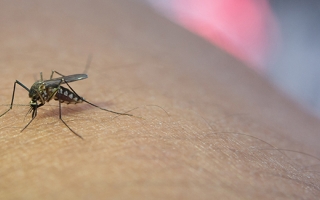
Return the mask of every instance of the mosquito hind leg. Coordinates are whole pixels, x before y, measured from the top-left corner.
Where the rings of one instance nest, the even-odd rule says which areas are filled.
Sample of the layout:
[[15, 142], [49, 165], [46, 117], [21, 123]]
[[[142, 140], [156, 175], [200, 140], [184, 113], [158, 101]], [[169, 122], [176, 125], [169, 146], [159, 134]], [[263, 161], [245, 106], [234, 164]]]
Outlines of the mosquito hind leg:
[[83, 140], [85, 139], [80, 135], [78, 134], [73, 130], [72, 130], [62, 118], [61, 109], [61, 103], [59, 100], [59, 119], [64, 123], [67, 128], [77, 136]]
[[54, 73], [55, 73], [63, 77], [66, 76], [54, 70], [53, 69], [50, 77], [50, 81], [53, 77]]
[[0, 116], [1, 117], [11, 110], [13, 106], [14, 96], [15, 94], [16, 84], [20, 85], [20, 86], [29, 92], [30, 91], [27, 87], [17, 80], [14, 82], [14, 84], [12, 98], [11, 103], [9, 109], [2, 114]]
[[63, 82], [67, 84], [67, 85], [72, 91], [75, 95], [77, 95], [77, 97], [83, 99], [81, 100], [89, 104], [90, 105], [105, 111], [116, 114], [120, 115], [133, 116], [132, 114], [124, 113], [117, 112], [103, 108], [96, 105], [86, 100], [77, 94], [70, 85], [65, 81]]
[[82, 73], [85, 74], [86, 74], [91, 64], [92, 58], [92, 54], [89, 54], [88, 59], [87, 57], [87, 61], [84, 72]]
[[[88, 57], [84, 72], [83, 71], [83, 75], [84, 73], [85, 75], [88, 70], [90, 66], [92, 59], [92, 55], [91, 53]], [[66, 76], [54, 70], [53, 69], [50, 77], [50, 81], [53, 77], [54, 73], [55, 73], [63, 77]], [[42, 78], [42, 73], [41, 76]]]

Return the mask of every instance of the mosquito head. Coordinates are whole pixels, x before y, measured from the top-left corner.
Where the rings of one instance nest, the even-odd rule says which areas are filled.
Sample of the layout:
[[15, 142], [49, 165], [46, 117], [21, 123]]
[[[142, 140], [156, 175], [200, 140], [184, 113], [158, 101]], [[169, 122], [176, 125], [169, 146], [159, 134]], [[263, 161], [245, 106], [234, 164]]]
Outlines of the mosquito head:
[[41, 103], [40, 106], [37, 102], [37, 100], [32, 99], [30, 102], [30, 110], [28, 112], [29, 114], [32, 110], [32, 118], [34, 118], [37, 114], [37, 108], [41, 106]]

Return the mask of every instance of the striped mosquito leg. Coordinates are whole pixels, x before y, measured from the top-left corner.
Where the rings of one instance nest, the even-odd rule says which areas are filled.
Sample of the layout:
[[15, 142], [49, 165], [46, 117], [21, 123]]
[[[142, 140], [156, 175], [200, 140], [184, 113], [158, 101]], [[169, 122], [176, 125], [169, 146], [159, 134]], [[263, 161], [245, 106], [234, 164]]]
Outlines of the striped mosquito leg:
[[132, 114], [124, 113], [117, 112], [103, 108], [100, 107], [92, 103], [87, 101], [83, 98], [78, 95], [67, 82], [65, 82], [71, 90], [71, 91], [85, 102], [89, 104], [90, 105], [105, 111], [116, 114], [121, 115], [133, 116]]

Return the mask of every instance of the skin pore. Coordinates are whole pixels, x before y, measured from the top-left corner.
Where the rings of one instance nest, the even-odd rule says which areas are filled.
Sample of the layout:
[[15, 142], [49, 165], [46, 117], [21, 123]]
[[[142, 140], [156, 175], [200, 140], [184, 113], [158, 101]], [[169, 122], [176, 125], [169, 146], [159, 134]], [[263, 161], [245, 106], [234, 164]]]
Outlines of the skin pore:
[[319, 120], [307, 114], [264, 80], [241, 63], [217, 48], [160, 17], [143, 5], [123, 0], [106, 2], [94, 0], [73, 2], [57, 1], [33, 1], [23, 2], [9, 1], [0, 7], [1, 22], [0, 41], [1, 56], [0, 63], [2, 77], [0, 104], [2, 113], [9, 107], [14, 81], [18, 80], [29, 88], [43, 74], [44, 80], [49, 79], [52, 70], [67, 75], [83, 73], [88, 55], [93, 55], [87, 79], [70, 83], [71, 87], [81, 96], [93, 104], [118, 112], [128, 112], [135, 116], [118, 116], [99, 109], [85, 103], [73, 105], [62, 105], [62, 119], [85, 140], [78, 139], [59, 119], [58, 102], [53, 100], [39, 108], [37, 117], [24, 131], [20, 132], [31, 118], [30, 114], [26, 116], [30, 100], [26, 90], [17, 85], [13, 109], [0, 118], [0, 199], [196, 199], [315, 199], [320, 195], [319, 172], [320, 161], [316, 156], [320, 154], [318, 129], [320, 130]]

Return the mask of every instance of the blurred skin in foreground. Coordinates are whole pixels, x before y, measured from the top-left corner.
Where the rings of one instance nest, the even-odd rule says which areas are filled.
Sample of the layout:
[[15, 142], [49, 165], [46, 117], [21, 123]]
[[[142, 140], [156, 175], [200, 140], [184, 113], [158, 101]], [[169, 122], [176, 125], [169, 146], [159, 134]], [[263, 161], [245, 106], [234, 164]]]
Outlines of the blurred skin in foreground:
[[310, 155], [320, 155], [319, 138], [320, 122], [304, 112], [240, 62], [214, 46], [163, 19], [142, 5], [123, 0], [103, 2], [104, 1], [76, 1], [78, 2], [52, 1], [5, 2], [0, 8], [1, 30], [1, 106], [3, 113], [7, 108], [11, 98], [14, 80], [18, 80], [29, 87], [39, 78], [39, 72], [43, 72], [44, 79], [49, 79], [52, 69], [66, 75], [83, 73], [88, 55], [93, 55], [87, 79], [71, 83], [72, 88], [87, 100], [102, 107], [119, 112], [128, 112], [136, 117], [118, 116], [98, 109], [86, 104], [62, 105], [63, 120], [85, 140], [78, 139], [59, 119], [58, 102], [52, 101], [39, 109], [37, 117], [24, 132], [20, 132], [30, 119], [30, 114], [24, 118], [29, 108], [25, 106], [30, 100], [26, 91], [17, 85], [14, 108], [1, 118], [0, 151], [0, 199], [7, 199], [171, 199], [315, 199], [319, 195], [319, 159]]

